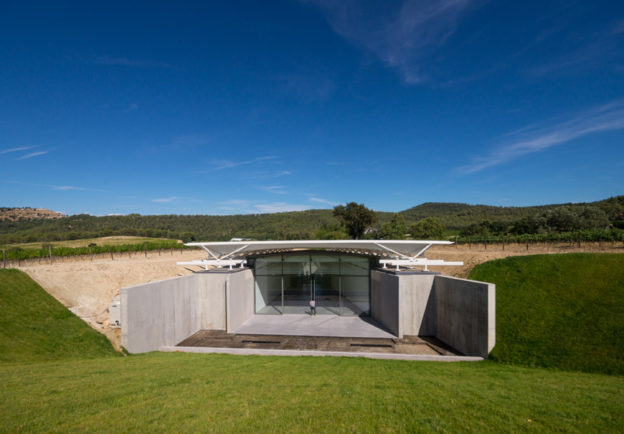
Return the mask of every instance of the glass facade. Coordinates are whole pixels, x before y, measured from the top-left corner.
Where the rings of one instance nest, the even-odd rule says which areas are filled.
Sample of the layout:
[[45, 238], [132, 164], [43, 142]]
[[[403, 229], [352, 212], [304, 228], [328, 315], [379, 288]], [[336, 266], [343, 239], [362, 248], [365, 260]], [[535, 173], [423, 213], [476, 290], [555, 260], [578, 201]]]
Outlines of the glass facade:
[[253, 263], [255, 278], [255, 313], [260, 314], [298, 314], [309, 313], [309, 301], [315, 300], [317, 314], [363, 316], [370, 315], [370, 259], [364, 256], [331, 254], [314, 252], [271, 255], [256, 257]]

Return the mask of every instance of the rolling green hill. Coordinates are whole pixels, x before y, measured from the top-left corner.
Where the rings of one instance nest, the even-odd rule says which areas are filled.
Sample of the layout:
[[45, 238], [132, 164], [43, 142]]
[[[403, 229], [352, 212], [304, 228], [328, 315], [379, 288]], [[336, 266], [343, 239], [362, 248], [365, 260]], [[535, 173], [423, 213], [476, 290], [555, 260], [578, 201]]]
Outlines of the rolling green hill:
[[[185, 241], [202, 240], [228, 240], [234, 237], [245, 237], [257, 239], [309, 239], [315, 237], [315, 232], [324, 226], [337, 225], [338, 221], [332, 216], [332, 210], [319, 209], [297, 212], [217, 216], [201, 215], [156, 215], [142, 216], [137, 214], [97, 217], [84, 214], [54, 219], [0, 220], [0, 245], [21, 243], [83, 239], [119, 235], [181, 239]], [[453, 203], [425, 203], [400, 212], [409, 226], [424, 217], [437, 217], [448, 230], [456, 231], [484, 221], [509, 223], [528, 216], [532, 216], [562, 205], [549, 205], [534, 207], [502, 207]], [[588, 204], [570, 204], [571, 208], [590, 205], [602, 209], [612, 222], [621, 221], [624, 228], [624, 195]], [[391, 219], [393, 213], [377, 211], [378, 227]]]
[[563, 206], [577, 207], [592, 206], [602, 209], [612, 221], [624, 218], [624, 196], [619, 196], [591, 203], [559, 204], [552, 204], [540, 206], [514, 207], [504, 207], [484, 205], [471, 205], [459, 203], [425, 203], [400, 212], [407, 222], [414, 222], [427, 217], [437, 217], [444, 226], [450, 229], [461, 229], [473, 224], [477, 224], [485, 220], [496, 222], [510, 223], [519, 219], [539, 214]]
[[496, 345], [490, 357], [494, 360], [506, 363], [624, 375], [624, 254], [602, 254], [577, 253], [558, 255], [540, 255], [508, 258], [489, 262], [476, 266], [468, 278], [496, 283]]
[[106, 337], [94, 330], [46, 292], [26, 274], [20, 271], [11, 269], [1, 269], [0, 274], [0, 362], [28, 362], [65, 359], [84, 359], [118, 355]]

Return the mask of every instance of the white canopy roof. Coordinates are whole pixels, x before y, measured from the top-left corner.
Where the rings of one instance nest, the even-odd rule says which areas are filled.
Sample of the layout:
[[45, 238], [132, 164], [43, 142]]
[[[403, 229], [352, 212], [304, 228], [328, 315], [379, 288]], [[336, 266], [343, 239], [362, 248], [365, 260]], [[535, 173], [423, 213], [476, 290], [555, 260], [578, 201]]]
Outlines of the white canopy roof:
[[179, 265], [195, 265], [204, 267], [213, 266], [221, 267], [238, 265], [243, 266], [246, 257], [255, 254], [302, 250], [307, 249], [318, 249], [374, 255], [383, 258], [392, 258], [379, 261], [385, 266], [389, 265], [413, 267], [411, 266], [422, 265], [427, 269], [427, 265], [464, 265], [460, 262], [449, 262], [424, 258], [424, 252], [434, 245], [448, 245], [453, 243], [449, 241], [411, 240], [301, 240], [279, 241], [251, 241], [238, 240], [234, 241], [210, 242], [196, 242], [188, 243], [184, 245], [202, 247], [209, 255], [207, 259], [188, 262], [180, 262]]
[[428, 248], [434, 245], [447, 245], [453, 243], [448, 241], [404, 240], [292, 240], [290, 241], [236, 241], [214, 242], [198, 242], [186, 243], [187, 246], [195, 246], [202, 247], [215, 259], [224, 259], [234, 256], [248, 256], [253, 253], [268, 251], [275, 251], [309, 249], [340, 250], [353, 250], [359, 253], [367, 253], [379, 256], [387, 256], [399, 258], [408, 258], [422, 255]]

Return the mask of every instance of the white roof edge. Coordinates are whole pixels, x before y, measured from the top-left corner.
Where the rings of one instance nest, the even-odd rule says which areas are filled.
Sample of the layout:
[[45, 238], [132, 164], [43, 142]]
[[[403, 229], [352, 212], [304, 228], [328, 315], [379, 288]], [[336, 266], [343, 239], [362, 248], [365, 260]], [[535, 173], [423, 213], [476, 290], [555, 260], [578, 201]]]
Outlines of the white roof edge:
[[222, 246], [227, 245], [231, 246], [240, 245], [244, 245], [275, 244], [286, 245], [290, 244], [295, 245], [303, 245], [307, 244], [312, 245], [326, 245], [329, 247], [342, 244], [381, 244], [385, 243], [400, 244], [404, 244], [408, 245], [413, 244], [420, 244], [449, 245], [454, 243], [452, 241], [436, 240], [380, 240], [376, 239], [374, 240], [285, 240], [281, 241], [277, 240], [261, 241], [225, 241], [203, 242], [195, 242], [185, 243], [186, 246]]

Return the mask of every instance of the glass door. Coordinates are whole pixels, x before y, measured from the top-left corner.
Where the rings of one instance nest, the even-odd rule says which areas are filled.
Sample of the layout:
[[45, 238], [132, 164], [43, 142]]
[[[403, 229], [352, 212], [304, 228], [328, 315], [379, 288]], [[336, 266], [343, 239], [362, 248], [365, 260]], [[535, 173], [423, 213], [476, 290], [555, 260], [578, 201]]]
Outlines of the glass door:
[[369, 279], [370, 267], [368, 258], [351, 255], [335, 255], [319, 253], [296, 253], [298, 254], [269, 255], [255, 259], [255, 301], [257, 314], [310, 314], [309, 302], [315, 300], [317, 314], [345, 315], [349, 316], [368, 315], [370, 311], [370, 283]]
[[319, 255], [311, 255], [311, 273], [313, 273], [313, 281], [314, 297], [316, 304], [317, 314], [323, 314], [340, 315], [340, 260], [339, 256], [318, 254]]

